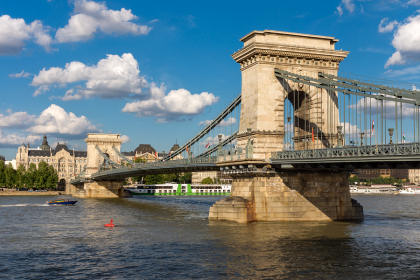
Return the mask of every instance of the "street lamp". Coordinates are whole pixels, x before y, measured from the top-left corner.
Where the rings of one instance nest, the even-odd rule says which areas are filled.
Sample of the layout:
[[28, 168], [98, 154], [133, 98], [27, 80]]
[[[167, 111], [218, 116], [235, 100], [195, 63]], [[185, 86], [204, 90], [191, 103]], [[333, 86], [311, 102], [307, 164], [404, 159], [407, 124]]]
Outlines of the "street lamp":
[[388, 144], [393, 144], [392, 137], [393, 136], [394, 128], [389, 128], [388, 130], [390, 138], [390, 143]]
[[361, 142], [361, 146], [363, 146], [363, 140], [365, 133], [363, 132], [360, 133]]

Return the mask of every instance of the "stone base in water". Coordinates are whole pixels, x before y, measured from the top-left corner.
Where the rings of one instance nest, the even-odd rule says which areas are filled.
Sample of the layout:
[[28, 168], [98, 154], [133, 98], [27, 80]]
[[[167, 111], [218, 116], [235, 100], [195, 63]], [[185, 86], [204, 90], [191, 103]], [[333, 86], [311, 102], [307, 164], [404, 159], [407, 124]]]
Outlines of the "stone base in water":
[[273, 172], [245, 177], [233, 178], [232, 189], [232, 196], [216, 202], [210, 209], [209, 220], [225, 220], [243, 223], [258, 221], [363, 221], [363, 207], [355, 200], [350, 197], [348, 178], [348, 172], [340, 172], [334, 173], [323, 171], [312, 172], [308, 171], [288, 171], [286, 172]]
[[117, 181], [99, 181], [97, 182], [86, 182], [80, 189], [76, 187], [71, 189], [72, 191], [71, 195], [76, 197], [85, 198], [112, 198], [125, 197], [126, 193], [122, 187], [124, 183]]

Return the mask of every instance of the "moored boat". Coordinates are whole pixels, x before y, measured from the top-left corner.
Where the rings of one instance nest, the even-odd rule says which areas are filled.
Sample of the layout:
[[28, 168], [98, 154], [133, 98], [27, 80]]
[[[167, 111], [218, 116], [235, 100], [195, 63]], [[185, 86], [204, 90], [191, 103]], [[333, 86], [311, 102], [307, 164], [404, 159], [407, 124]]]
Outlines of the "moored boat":
[[404, 188], [399, 190], [399, 194], [420, 194], [420, 188], [418, 187], [406, 187]]
[[50, 205], [74, 205], [77, 201], [68, 200], [62, 199], [58, 200], [52, 200], [47, 202], [49, 206]]
[[140, 184], [136, 184], [126, 187], [125, 189], [134, 195], [167, 196], [201, 196], [199, 195], [208, 196], [230, 196], [231, 192], [231, 185], [227, 184], [188, 184], [166, 183], [167, 184], [146, 185]]

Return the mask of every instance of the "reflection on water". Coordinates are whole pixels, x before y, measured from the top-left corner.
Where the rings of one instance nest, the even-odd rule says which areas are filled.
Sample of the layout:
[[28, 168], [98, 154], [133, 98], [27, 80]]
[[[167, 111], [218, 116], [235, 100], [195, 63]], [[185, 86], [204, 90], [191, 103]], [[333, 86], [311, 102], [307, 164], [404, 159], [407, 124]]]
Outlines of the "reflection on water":
[[[371, 195], [355, 197], [365, 208], [366, 220], [360, 224], [339, 222], [327, 223], [254, 223], [247, 225], [223, 222], [211, 222], [207, 220], [208, 208], [219, 198], [203, 197], [158, 197], [102, 200], [98, 199], [81, 199], [74, 207], [41, 207], [49, 197], [0, 197], [0, 279], [50, 279], [54, 278], [75, 279], [97, 278], [104, 279], [184, 279], [188, 278], [211, 279], [418, 279], [420, 268], [420, 196], [397, 196]], [[106, 228], [102, 225], [114, 218], [115, 228]]]

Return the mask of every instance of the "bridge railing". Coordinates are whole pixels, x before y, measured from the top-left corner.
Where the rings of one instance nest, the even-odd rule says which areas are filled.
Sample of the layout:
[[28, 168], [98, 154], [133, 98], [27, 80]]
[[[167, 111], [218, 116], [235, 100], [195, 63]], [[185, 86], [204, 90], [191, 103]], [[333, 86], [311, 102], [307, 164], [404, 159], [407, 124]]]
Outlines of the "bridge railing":
[[233, 149], [226, 150], [222, 150], [218, 151], [217, 159], [218, 161], [219, 162], [234, 161], [238, 161], [252, 159], [252, 147], [248, 146], [250, 147], [240, 148], [240, 147]]
[[133, 168], [151, 168], [168, 167], [173, 166], [188, 165], [207, 164], [212, 163], [216, 163], [217, 161], [217, 157], [213, 156], [208, 156], [210, 157], [204, 157], [185, 159], [174, 160], [160, 161], [151, 162], [143, 163], [136, 163], [136, 164], [131, 167]]
[[362, 158], [384, 156], [401, 156], [420, 155], [420, 143], [406, 143], [404, 144], [371, 145], [367, 146], [351, 146], [309, 150], [304, 150], [284, 151], [273, 153], [271, 160], [297, 160], [314, 159], [343, 158]]

